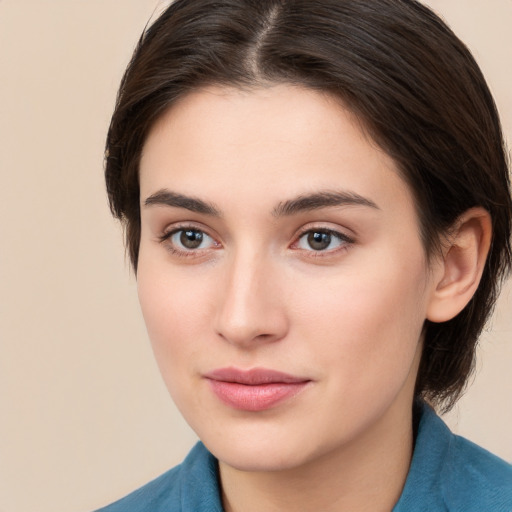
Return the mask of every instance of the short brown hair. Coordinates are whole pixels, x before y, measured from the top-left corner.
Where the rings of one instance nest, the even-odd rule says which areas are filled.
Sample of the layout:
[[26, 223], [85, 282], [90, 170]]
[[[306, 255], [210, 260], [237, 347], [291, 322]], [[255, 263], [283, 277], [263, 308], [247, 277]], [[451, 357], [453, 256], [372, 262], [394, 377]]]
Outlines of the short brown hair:
[[375, 141], [394, 159], [414, 194], [426, 253], [437, 250], [440, 238], [464, 211], [482, 205], [492, 216], [493, 240], [480, 285], [467, 307], [452, 320], [437, 324], [426, 321], [424, 347], [415, 393], [448, 410], [460, 395], [473, 368], [477, 339], [494, 306], [502, 280], [511, 267], [511, 228], [512, 206], [506, 153], [495, 104], [480, 70], [467, 48], [431, 10], [414, 0], [177, 0], [144, 32], [122, 80], [106, 143], [106, 182], [112, 213], [125, 223], [127, 248], [136, 271], [140, 238], [140, 224], [138, 168], [142, 148], [151, 125], [177, 100], [191, 91], [210, 84], [249, 87], [271, 83], [298, 84], [335, 95], [356, 114]]

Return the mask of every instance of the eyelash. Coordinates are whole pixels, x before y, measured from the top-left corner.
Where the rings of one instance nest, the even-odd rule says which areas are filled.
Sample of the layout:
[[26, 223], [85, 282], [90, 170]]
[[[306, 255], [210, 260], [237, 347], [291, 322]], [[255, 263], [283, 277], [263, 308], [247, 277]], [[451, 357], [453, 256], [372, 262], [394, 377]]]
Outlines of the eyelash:
[[307, 235], [312, 233], [329, 235], [337, 240], [340, 244], [340, 246], [334, 249], [328, 250], [314, 250], [313, 248], [307, 249], [301, 249], [297, 247], [297, 250], [308, 253], [308, 257], [318, 258], [332, 256], [348, 249], [350, 245], [354, 244], [355, 240], [345, 234], [335, 230], [323, 227], [307, 227], [299, 232], [296, 238], [296, 240], [291, 246], [292, 248], [297, 246], [302, 239]]
[[176, 255], [180, 257], [197, 257], [199, 252], [206, 249], [191, 249], [185, 250], [176, 248], [171, 242], [171, 238], [175, 235], [181, 232], [191, 231], [205, 235], [210, 238], [214, 241], [216, 245], [221, 245], [216, 242], [214, 238], [208, 234], [205, 230], [193, 225], [183, 225], [175, 227], [169, 231], [164, 232], [159, 238], [160, 243], [162, 243], [170, 253]]
[[[331, 256], [341, 251], [346, 251], [351, 244], [356, 243], [354, 239], [341, 232], [323, 227], [316, 228], [314, 227], [309, 227], [302, 230], [296, 235], [295, 241], [289, 246], [303, 253], [308, 253], [308, 257], [314, 258]], [[192, 249], [184, 250], [176, 248], [170, 241], [173, 236], [181, 232], [191, 231], [205, 235], [213, 240], [215, 249], [221, 245], [204, 230], [193, 225], [182, 225], [175, 227], [171, 230], [164, 233], [158, 237], [160, 242], [165, 245], [167, 250], [171, 253], [180, 257], [197, 257], [204, 251], [211, 248], [199, 249]], [[297, 246], [302, 239], [307, 235], [312, 233], [325, 234], [337, 239], [341, 246], [337, 248], [329, 250], [301, 249]]]

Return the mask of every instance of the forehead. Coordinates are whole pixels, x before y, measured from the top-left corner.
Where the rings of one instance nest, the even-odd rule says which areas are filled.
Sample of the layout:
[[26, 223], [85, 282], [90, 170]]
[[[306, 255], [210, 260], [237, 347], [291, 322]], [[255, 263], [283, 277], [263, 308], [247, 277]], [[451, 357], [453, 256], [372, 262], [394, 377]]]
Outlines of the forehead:
[[141, 199], [164, 187], [192, 195], [203, 195], [228, 205], [234, 194], [259, 203], [274, 204], [285, 196], [299, 195], [321, 189], [347, 189], [376, 201], [394, 201], [399, 195], [409, 208], [413, 201], [407, 186], [401, 178], [394, 161], [372, 141], [364, 131], [358, 119], [336, 98], [327, 94], [289, 85], [278, 85], [265, 88], [243, 90], [221, 87], [209, 87], [189, 94], [174, 105], [157, 121], [150, 132], [143, 149], [140, 168]]

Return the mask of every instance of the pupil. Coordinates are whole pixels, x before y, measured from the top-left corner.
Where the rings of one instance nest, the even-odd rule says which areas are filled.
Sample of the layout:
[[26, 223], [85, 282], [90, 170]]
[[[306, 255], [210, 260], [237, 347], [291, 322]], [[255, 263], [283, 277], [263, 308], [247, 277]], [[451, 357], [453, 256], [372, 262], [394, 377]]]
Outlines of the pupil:
[[191, 230], [183, 230], [180, 236], [180, 241], [185, 248], [192, 249], [198, 248], [201, 244], [204, 235], [200, 232]]
[[315, 232], [311, 232], [308, 236], [308, 243], [312, 249], [319, 251], [325, 249], [330, 245], [331, 241], [331, 236], [329, 233]]

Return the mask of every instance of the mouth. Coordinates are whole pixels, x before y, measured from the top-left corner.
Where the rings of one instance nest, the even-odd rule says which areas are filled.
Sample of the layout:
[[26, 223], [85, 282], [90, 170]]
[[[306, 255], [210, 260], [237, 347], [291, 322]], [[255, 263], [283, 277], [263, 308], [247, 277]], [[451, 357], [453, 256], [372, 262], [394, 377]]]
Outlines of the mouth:
[[255, 412], [270, 409], [295, 396], [311, 383], [310, 379], [298, 377], [277, 371], [263, 368], [256, 368], [249, 370], [242, 370], [230, 367], [215, 370], [205, 375], [214, 394], [225, 404], [239, 410]]

